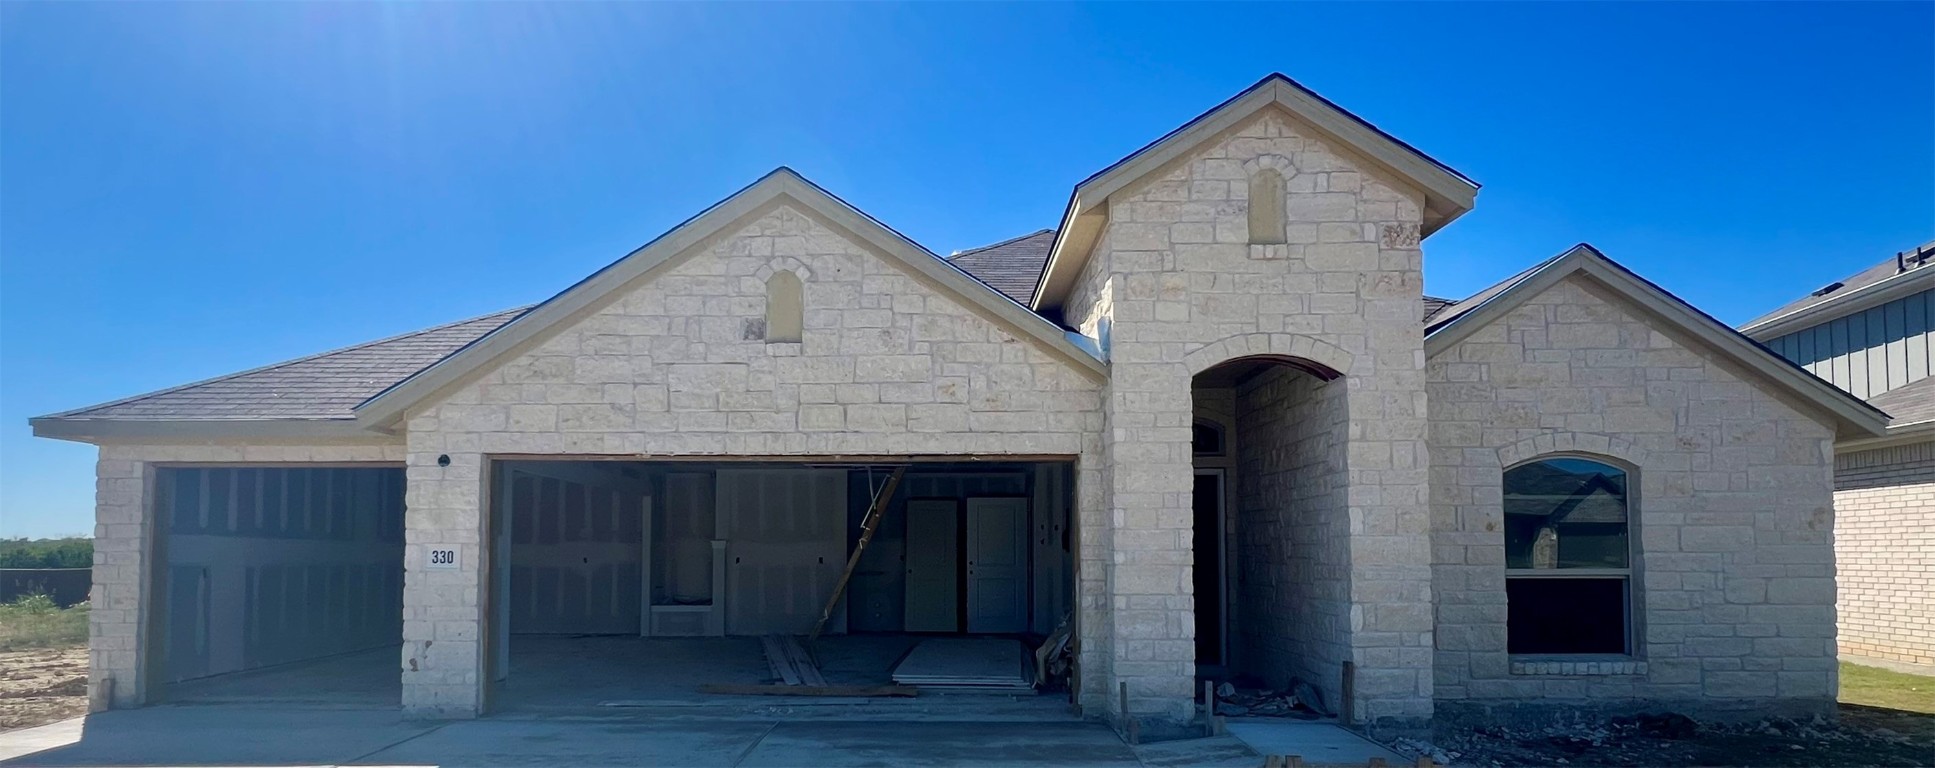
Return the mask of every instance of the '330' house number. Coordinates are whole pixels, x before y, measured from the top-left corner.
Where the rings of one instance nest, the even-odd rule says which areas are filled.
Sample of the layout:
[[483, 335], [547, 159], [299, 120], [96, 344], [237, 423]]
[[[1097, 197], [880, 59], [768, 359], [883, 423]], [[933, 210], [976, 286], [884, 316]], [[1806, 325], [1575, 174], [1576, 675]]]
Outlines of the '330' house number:
[[427, 549], [425, 569], [459, 569], [459, 551], [455, 549], [439, 548]]

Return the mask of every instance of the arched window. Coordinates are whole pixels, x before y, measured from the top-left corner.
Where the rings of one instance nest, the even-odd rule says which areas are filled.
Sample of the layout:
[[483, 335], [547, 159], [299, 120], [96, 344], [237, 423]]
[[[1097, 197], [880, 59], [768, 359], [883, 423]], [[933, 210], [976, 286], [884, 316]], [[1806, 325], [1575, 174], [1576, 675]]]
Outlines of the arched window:
[[1252, 175], [1249, 182], [1248, 203], [1248, 243], [1253, 244], [1280, 244], [1286, 242], [1284, 200], [1284, 179], [1280, 172], [1271, 168], [1262, 168]]
[[1199, 420], [1193, 423], [1192, 442], [1193, 455], [1198, 456], [1222, 456], [1226, 454], [1226, 450], [1223, 428], [1214, 422]]
[[1505, 546], [1508, 608], [1508, 652], [1516, 654], [1629, 654], [1632, 647], [1631, 501], [1628, 471], [1600, 461], [1569, 456], [1539, 458], [1506, 470], [1503, 477]]
[[766, 282], [767, 296], [765, 327], [765, 342], [770, 343], [794, 343], [802, 341], [803, 325], [803, 288], [801, 280], [793, 272], [782, 270], [774, 273]]

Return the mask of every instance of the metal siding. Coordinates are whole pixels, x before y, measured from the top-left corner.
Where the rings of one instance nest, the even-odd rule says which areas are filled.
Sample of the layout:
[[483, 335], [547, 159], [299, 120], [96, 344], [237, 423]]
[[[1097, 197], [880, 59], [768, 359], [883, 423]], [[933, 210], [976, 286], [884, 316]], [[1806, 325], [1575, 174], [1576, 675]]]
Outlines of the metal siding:
[[1935, 319], [1935, 291], [1927, 291], [1767, 341], [1770, 350], [1858, 396], [1868, 398], [1922, 379], [1935, 372], [1935, 360], [1931, 360], [1931, 321]]
[[1887, 391], [1887, 340], [1886, 329], [1882, 307], [1875, 307], [1864, 312], [1869, 333], [1867, 356], [1869, 374], [1868, 379], [1869, 393], [1863, 397], [1871, 397]]
[[1926, 302], [1919, 297], [1913, 297], [1904, 303], [1905, 307], [1904, 318], [1906, 335], [1905, 354], [1907, 373], [1907, 380], [1911, 382], [1929, 375], [1928, 356], [1928, 331]]
[[1887, 303], [1881, 308], [1887, 341], [1886, 353], [1887, 387], [1891, 389], [1905, 385], [1908, 381], [1906, 341], [1905, 303], [1900, 301]]

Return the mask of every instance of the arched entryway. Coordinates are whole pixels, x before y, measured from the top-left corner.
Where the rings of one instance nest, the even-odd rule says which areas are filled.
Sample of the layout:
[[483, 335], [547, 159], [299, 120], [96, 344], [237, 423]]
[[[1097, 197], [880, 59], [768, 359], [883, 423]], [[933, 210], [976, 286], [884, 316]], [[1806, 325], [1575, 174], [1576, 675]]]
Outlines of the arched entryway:
[[1287, 334], [1254, 334], [1217, 343], [1186, 360], [1192, 373], [1194, 493], [1192, 498], [1198, 673], [1203, 679], [1282, 691], [1300, 679], [1323, 691], [1333, 711], [1342, 662], [1348, 658], [1350, 601], [1347, 472], [1349, 424], [1346, 377], [1352, 359], [1345, 351], [1315, 339]]

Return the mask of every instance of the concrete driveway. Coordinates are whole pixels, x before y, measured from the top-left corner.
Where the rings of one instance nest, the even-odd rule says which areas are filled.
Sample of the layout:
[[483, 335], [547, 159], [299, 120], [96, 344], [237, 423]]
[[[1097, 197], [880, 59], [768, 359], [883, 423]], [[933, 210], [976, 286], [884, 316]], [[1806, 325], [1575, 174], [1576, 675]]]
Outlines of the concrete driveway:
[[1140, 754], [1103, 725], [1078, 722], [867, 722], [678, 718], [499, 718], [453, 722], [407, 722], [394, 712], [364, 710], [268, 709], [227, 706], [165, 706], [105, 713], [31, 729], [0, 733], [0, 766], [110, 765], [289, 766], [303, 765], [500, 766], [576, 765], [905, 767], [956, 765], [1182, 766], [1187, 765], [1257, 766], [1261, 757], [1229, 737], [1151, 746]]

